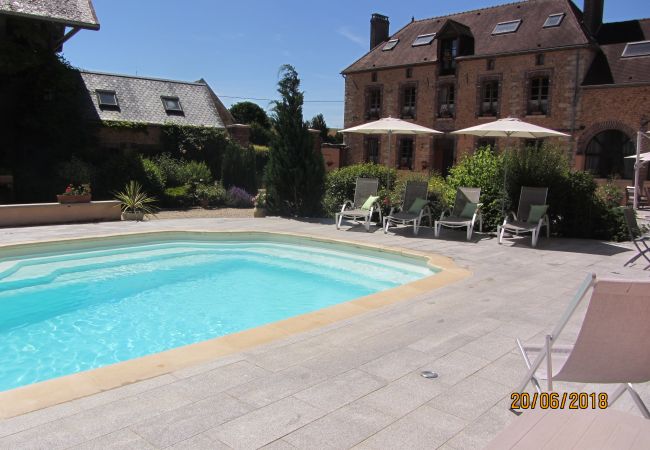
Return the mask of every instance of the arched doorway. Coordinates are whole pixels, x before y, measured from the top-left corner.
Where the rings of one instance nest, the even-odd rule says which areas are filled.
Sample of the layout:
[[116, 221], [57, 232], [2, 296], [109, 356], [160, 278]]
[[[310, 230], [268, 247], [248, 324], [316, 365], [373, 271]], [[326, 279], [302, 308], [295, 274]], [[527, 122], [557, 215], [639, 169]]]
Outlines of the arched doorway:
[[585, 169], [597, 177], [606, 178], [613, 176], [617, 176], [626, 179], [632, 179], [634, 175], [634, 160], [624, 158], [635, 153], [635, 145], [628, 135], [619, 130], [613, 129], [608, 129], [600, 132], [593, 137], [587, 146], [585, 152]]

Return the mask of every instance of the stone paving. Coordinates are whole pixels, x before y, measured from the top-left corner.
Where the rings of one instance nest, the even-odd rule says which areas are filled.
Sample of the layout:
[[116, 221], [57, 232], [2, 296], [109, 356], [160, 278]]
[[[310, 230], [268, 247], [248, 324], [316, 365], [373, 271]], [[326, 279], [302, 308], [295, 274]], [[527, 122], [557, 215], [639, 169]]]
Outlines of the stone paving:
[[[196, 366], [0, 422], [0, 448], [86, 449], [149, 448], [199, 449], [242, 448], [354, 448], [365, 449], [418, 448], [469, 449], [482, 448], [515, 417], [508, 409], [510, 394], [524, 373], [524, 364], [515, 350], [515, 336], [538, 344], [558, 320], [572, 294], [590, 271], [604, 277], [650, 278], [642, 266], [622, 267], [633, 254], [630, 245], [578, 240], [541, 238], [538, 250], [529, 248], [530, 238], [523, 238], [499, 247], [493, 236], [477, 234], [472, 242], [464, 242], [464, 233], [444, 230], [441, 239], [434, 239], [429, 228], [414, 238], [409, 228], [385, 235], [377, 228], [366, 234], [360, 226], [336, 231], [331, 221], [321, 223], [271, 218], [263, 219], [219, 219], [161, 220], [139, 223], [112, 223], [25, 228], [0, 230], [0, 243], [99, 235], [118, 232], [195, 229], [230, 229], [293, 232], [445, 254], [474, 273], [456, 284], [337, 323]], [[627, 397], [622, 398], [615, 407], [638, 414]], [[566, 339], [575, 338], [579, 317], [567, 329]], [[421, 370], [433, 370], [440, 375], [435, 380], [420, 377]], [[605, 386], [573, 386], [588, 392], [601, 392]], [[650, 403], [650, 385], [640, 385], [639, 392]]]

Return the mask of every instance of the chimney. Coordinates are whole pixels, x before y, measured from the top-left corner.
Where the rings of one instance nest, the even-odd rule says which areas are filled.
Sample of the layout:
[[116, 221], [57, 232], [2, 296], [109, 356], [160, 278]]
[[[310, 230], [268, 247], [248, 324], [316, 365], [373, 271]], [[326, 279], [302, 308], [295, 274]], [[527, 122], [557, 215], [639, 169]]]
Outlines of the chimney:
[[388, 40], [389, 34], [389, 17], [379, 14], [375, 13], [371, 15], [370, 26], [370, 48], [371, 50], [378, 45], [384, 41]]
[[583, 21], [584, 25], [590, 32], [594, 36], [596, 35], [601, 25], [602, 25], [604, 8], [604, 0], [584, 0]]

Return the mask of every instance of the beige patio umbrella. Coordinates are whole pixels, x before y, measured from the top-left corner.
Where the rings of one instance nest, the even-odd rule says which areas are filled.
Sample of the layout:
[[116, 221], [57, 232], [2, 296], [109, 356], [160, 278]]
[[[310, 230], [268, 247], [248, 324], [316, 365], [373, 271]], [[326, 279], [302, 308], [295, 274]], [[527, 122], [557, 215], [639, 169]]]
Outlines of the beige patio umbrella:
[[[482, 137], [493, 137], [522, 138], [535, 139], [547, 137], [570, 137], [570, 135], [550, 129], [542, 127], [522, 121], [516, 118], [508, 117], [476, 126], [463, 129], [452, 132], [451, 134], [461, 134], [472, 135]], [[504, 169], [504, 192], [506, 187], [507, 174]], [[505, 209], [505, 205], [502, 201], [502, 213]]]
[[[442, 132], [389, 116], [386, 118], [345, 129], [339, 131], [342, 133], [374, 134], [388, 134], [388, 159], [391, 160], [391, 138], [393, 134], [407, 135], [430, 134], [443, 134]], [[390, 188], [390, 175], [387, 181], [387, 187]]]
[[[633, 208], [638, 210], [638, 190], [640, 182], [639, 175], [640, 177], [640, 168], [647, 163], [650, 159], [643, 159], [642, 155], [650, 155], [650, 152], [641, 154], [642, 138], [650, 139], [650, 132], [646, 132], [638, 131], [637, 134], [636, 150], [636, 154], [625, 158], [635, 158], [635, 166], [634, 195]], [[647, 125], [648, 122], [646, 122], [642, 125]]]

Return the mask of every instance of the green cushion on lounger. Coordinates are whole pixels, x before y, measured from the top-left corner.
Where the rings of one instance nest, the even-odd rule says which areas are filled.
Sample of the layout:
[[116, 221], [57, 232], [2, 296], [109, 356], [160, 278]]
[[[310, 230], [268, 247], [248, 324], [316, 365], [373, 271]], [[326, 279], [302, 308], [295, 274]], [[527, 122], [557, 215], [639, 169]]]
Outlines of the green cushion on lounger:
[[529, 215], [527, 221], [529, 223], [537, 223], [545, 215], [549, 205], [531, 205]]
[[378, 199], [380, 197], [376, 196], [369, 196], [368, 198], [361, 207], [362, 210], [369, 210]]
[[428, 202], [428, 200], [420, 198], [416, 198], [411, 206], [408, 211], [409, 213], [418, 214], [419, 214], [422, 209]]
[[472, 219], [476, 210], [478, 206], [478, 204], [477, 203], [467, 202], [464, 207], [460, 214], [460, 217], [463, 218]]

